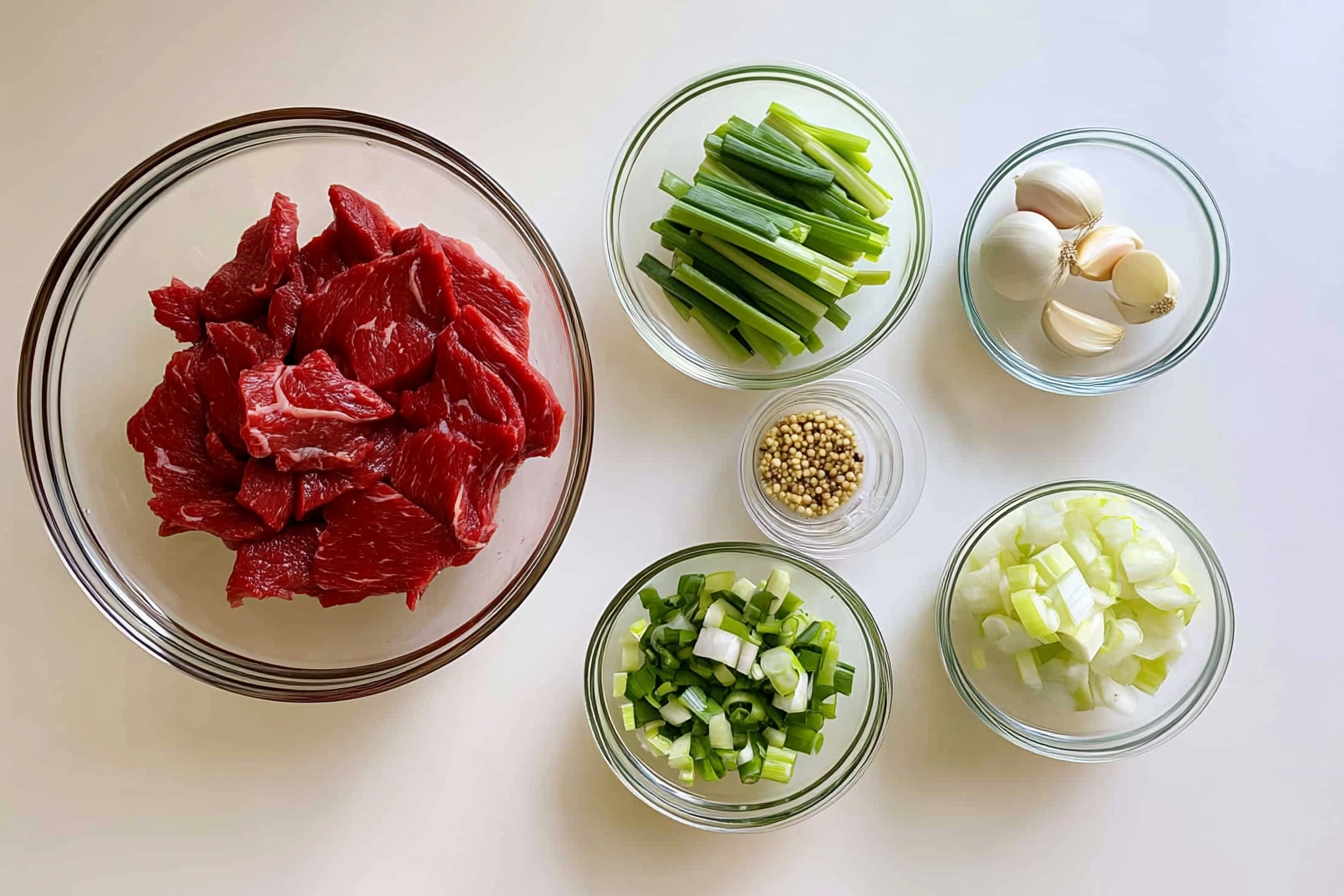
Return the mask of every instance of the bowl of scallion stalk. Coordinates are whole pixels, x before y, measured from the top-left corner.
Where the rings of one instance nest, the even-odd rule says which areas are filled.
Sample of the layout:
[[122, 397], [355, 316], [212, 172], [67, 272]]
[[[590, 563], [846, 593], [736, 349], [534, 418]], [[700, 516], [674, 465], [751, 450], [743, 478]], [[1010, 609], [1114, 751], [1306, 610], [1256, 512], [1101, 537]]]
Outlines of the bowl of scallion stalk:
[[845, 581], [823, 566], [790, 549], [749, 543], [711, 543], [688, 548], [663, 558], [637, 573], [610, 603], [593, 633], [585, 663], [585, 700], [590, 726], [599, 750], [615, 774], [636, 797], [668, 817], [705, 830], [728, 831], [773, 829], [795, 823], [836, 801], [861, 777], [881, 741], [888, 715], [891, 674], [883, 638], [865, 604]]
[[831, 74], [796, 64], [758, 64], [719, 70], [690, 81], [656, 106], [634, 130], [616, 161], [606, 199], [604, 241], [609, 271], [622, 305], [642, 338], [673, 367], [702, 382], [726, 388], [772, 389], [812, 382], [844, 368], [871, 350], [897, 326], [913, 303], [927, 269], [933, 232], [926, 197], [907, 146], [887, 114], [859, 90]]

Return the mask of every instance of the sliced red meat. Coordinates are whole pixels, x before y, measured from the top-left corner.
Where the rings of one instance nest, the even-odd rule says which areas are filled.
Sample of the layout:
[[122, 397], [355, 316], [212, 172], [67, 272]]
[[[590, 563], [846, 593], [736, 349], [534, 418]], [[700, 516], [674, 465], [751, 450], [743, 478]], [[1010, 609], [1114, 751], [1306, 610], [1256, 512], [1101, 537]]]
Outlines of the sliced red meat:
[[[278, 357], [283, 357], [288, 354], [297, 330], [301, 309], [306, 296], [304, 280], [300, 279], [291, 279], [274, 291], [268, 306], [266, 328], [274, 342]], [[291, 270], [297, 273], [296, 265], [292, 265]]]
[[176, 352], [168, 364], [163, 382], [158, 385], [147, 402], [127, 423], [128, 441], [143, 456], [146, 476], [156, 496], [149, 501], [150, 508], [174, 531], [186, 529], [203, 531], [241, 541], [258, 538], [267, 531], [261, 521], [234, 501], [235, 473], [216, 464], [206, 448], [206, 408], [199, 386], [202, 359], [207, 350], [203, 345]]
[[161, 537], [170, 537], [174, 535], [181, 534], [192, 530], [164, 520], [159, 523], [158, 534]]
[[201, 313], [206, 320], [221, 321], [238, 320], [247, 321], [256, 318], [297, 252], [297, 206], [282, 194], [275, 193], [269, 215], [248, 228], [241, 237], [234, 258], [222, 266], [208, 281], [201, 299]]
[[203, 323], [201, 315], [201, 302], [203, 291], [174, 277], [168, 286], [150, 292], [155, 320], [172, 331], [179, 342], [192, 343], [199, 342], [203, 335]]
[[392, 237], [399, 229], [380, 206], [350, 188], [339, 185], [331, 185], [328, 193], [335, 220], [334, 225], [340, 252], [347, 264], [351, 266], [372, 260], [389, 251]]
[[265, 536], [269, 531], [257, 516], [237, 503], [233, 492], [228, 489], [216, 489], [193, 497], [170, 496], [153, 498], [147, 503], [151, 510], [175, 529], [189, 529], [203, 531], [221, 538], [239, 542], [248, 542]]
[[276, 531], [282, 529], [291, 517], [295, 506], [295, 473], [279, 472], [270, 461], [253, 458], [247, 461], [237, 498], [238, 503], [256, 513], [269, 528]]
[[460, 433], [449, 431], [445, 428], [434, 427], [421, 430], [403, 440], [394, 457], [391, 473], [391, 485], [399, 492], [427, 511], [452, 530], [459, 547], [473, 550], [484, 545], [494, 531], [492, 519], [484, 528], [478, 515], [467, 511], [467, 482], [480, 474], [482, 451], [472, 440]]
[[321, 291], [305, 299], [294, 344], [300, 357], [318, 349], [335, 350], [348, 360], [356, 379], [378, 390], [398, 390], [421, 385], [429, 374], [435, 334], [446, 325], [455, 312], [450, 272], [441, 248], [432, 240], [409, 252], [358, 265], [330, 280]]
[[326, 282], [349, 267], [341, 256], [336, 225], [332, 224], [302, 247], [295, 257], [294, 262], [301, 276], [293, 279], [301, 279], [307, 292], [316, 292]]
[[243, 371], [275, 356], [277, 349], [275, 342], [265, 333], [247, 323], [234, 321], [225, 323], [208, 323], [205, 328], [208, 344], [200, 374], [200, 387], [207, 401], [209, 430], [219, 437], [231, 452], [245, 456], [246, 449], [241, 436], [242, 406], [238, 385], [239, 377]]
[[522, 410], [526, 430], [522, 458], [551, 455], [557, 445], [564, 412], [549, 382], [514, 347], [498, 328], [475, 307], [466, 306], [452, 326], [463, 345], [487, 365], [495, 370], [512, 391]]
[[317, 551], [321, 529], [320, 524], [296, 524], [264, 539], [238, 546], [234, 566], [226, 587], [229, 603], [236, 608], [248, 597], [261, 599], [273, 597], [289, 600], [297, 593], [311, 593], [318, 590], [312, 583], [313, 559]]
[[217, 432], [207, 431], [204, 440], [206, 452], [213, 463], [222, 471], [227, 474], [228, 483], [237, 486], [241, 483], [246, 461], [245, 457], [240, 457], [227, 447]]
[[395, 410], [369, 387], [344, 377], [327, 353], [317, 350], [296, 366], [288, 367], [280, 360], [269, 360], [243, 373], [238, 382], [245, 410], [242, 436], [250, 454], [255, 458], [274, 456], [278, 471], [347, 469], [356, 465], [375, 448], [369, 437], [372, 422], [391, 416]]
[[424, 387], [402, 394], [400, 408], [403, 417], [411, 426], [422, 427], [445, 421], [450, 429], [465, 434], [483, 448], [486, 454], [499, 460], [512, 459], [522, 450], [525, 433], [522, 411], [509, 387], [498, 374], [462, 345], [453, 326], [440, 333], [437, 342], [434, 375]]
[[417, 246], [422, 238], [417, 232], [423, 230], [439, 242], [450, 264], [456, 304], [475, 306], [505, 334], [525, 358], [529, 350], [530, 335], [528, 319], [531, 305], [522, 290], [481, 258], [470, 244], [422, 227], [402, 230], [392, 238], [392, 252], [400, 254]]
[[313, 511], [347, 492], [368, 487], [389, 475], [394, 453], [406, 430], [399, 420], [390, 419], [375, 425], [368, 438], [374, 447], [357, 466], [349, 470], [308, 471], [298, 475], [295, 515], [300, 521]]
[[466, 480], [459, 512], [454, 522], [454, 532], [464, 539], [475, 539], [475, 551], [484, 546], [497, 530], [495, 518], [502, 491], [511, 479], [521, 461], [513, 460], [487, 465]]
[[451, 563], [457, 553], [457, 546], [450, 532], [428, 513], [383, 482], [367, 490], [354, 492], [336, 499], [323, 511], [328, 525], [321, 536], [313, 567], [313, 582], [323, 590], [368, 596], [396, 592], [406, 592], [408, 606], [412, 607], [440, 569]]

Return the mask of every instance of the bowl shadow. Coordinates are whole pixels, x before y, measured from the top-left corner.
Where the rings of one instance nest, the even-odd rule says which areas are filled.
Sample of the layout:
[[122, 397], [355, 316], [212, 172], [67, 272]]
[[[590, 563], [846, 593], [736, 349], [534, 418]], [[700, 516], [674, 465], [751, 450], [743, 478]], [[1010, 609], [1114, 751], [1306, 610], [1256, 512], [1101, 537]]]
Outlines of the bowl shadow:
[[920, 616], [928, 625], [908, 627], [903, 637], [888, 645], [897, 662], [893, 677], [896, 687], [886, 740], [862, 786], [881, 791], [881, 804], [903, 817], [903, 830], [919, 840], [907, 847], [921, 854], [953, 862], [964, 861], [966, 844], [974, 842], [992, 853], [997, 845], [1016, 843], [1037, 819], [1068, 813], [1069, 804], [1104, 802], [1110, 766], [1086, 766], [1039, 757], [1005, 741], [981, 723], [958, 698], [942, 666], [933, 629], [934, 600]]
[[[947, 439], [972, 456], [1000, 457], [1006, 452], [1023, 456], [1056, 451], [1064, 440], [1073, 452], [1081, 454], [1090, 447], [1111, 437], [1107, 422], [1139, 411], [1136, 389], [1090, 397], [1064, 396], [1039, 390], [1020, 381], [998, 366], [976, 339], [962, 309], [954, 259], [933, 271], [917, 308], [928, 317], [926, 336], [917, 342], [919, 384], [933, 397], [940, 413], [926, 425], [950, 429]], [[994, 439], [986, 439], [984, 434], [993, 432]]]

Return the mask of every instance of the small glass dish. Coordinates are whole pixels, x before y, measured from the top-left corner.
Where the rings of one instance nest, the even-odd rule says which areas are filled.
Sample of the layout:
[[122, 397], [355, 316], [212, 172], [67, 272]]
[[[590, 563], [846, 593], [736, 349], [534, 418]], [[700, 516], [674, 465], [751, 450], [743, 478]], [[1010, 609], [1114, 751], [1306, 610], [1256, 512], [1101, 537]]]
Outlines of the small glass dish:
[[[640, 571], [618, 592], [597, 623], [587, 651], [584, 676], [585, 706], [592, 735], [602, 756], [621, 782], [642, 802], [669, 818], [708, 831], [758, 831], [782, 828], [807, 818], [840, 798], [860, 778], [872, 760], [886, 729], [892, 683], [889, 659], [881, 633], [863, 601], [845, 581], [825, 567], [789, 549], [761, 544], [725, 542], [697, 545], [668, 555]], [[727, 570], [760, 581], [777, 565], [791, 570], [793, 592], [803, 599], [806, 610], [834, 623], [842, 660], [856, 666], [852, 695], [839, 698], [836, 718], [824, 725], [825, 743], [819, 754], [799, 756], [793, 778], [787, 785], [766, 781], [744, 786], [732, 775], [715, 782], [697, 781], [693, 788], [683, 785], [664, 757], [654, 757], [639, 744], [636, 732], [623, 731], [619, 702], [611, 693], [612, 676], [620, 667], [620, 637], [637, 618], [647, 618], [637, 592], [650, 584], [663, 593], [674, 592], [681, 574]]]
[[[389, 120], [337, 109], [297, 108], [258, 112], [212, 125], [161, 149], [114, 184], [80, 220], [49, 267], [29, 319], [19, 370], [19, 426], [28, 477], [53, 543], [71, 575], [110, 621], [150, 654], [202, 681], [243, 695], [310, 703], [359, 697], [404, 684], [453, 661], [493, 632], [531, 593], [557, 552], [575, 514], [587, 472], [593, 433], [592, 371], [581, 318], [569, 284], [546, 240], [512, 197], [478, 165], [431, 136]], [[404, 224], [424, 223], [467, 241], [531, 297], [531, 362], [549, 379], [566, 411], [558, 447], [550, 458], [529, 460], [501, 496], [494, 540], [471, 563], [439, 574], [413, 613], [395, 596], [323, 610], [314, 599], [250, 601], [234, 610], [224, 596], [234, 556], [219, 539], [196, 531], [160, 538], [141, 459], [127, 442], [126, 422], [151, 393], [178, 343], [155, 319], [147, 292], [177, 276], [198, 285], [235, 252], [239, 232], [263, 215], [277, 189], [300, 206], [299, 240], [304, 243], [330, 221], [327, 188], [341, 182], [372, 197]]]
[[[924, 489], [926, 455], [922, 435], [913, 412], [889, 385], [868, 373], [848, 370], [826, 379], [775, 395], [760, 405], [747, 422], [742, 439], [738, 475], [739, 491], [748, 514], [767, 537], [812, 556], [831, 559], [856, 556], [877, 546], [892, 537], [913, 514]], [[857, 493], [825, 516], [804, 517], [765, 492], [758, 470], [761, 443], [767, 432], [784, 417], [809, 411], [821, 411], [844, 418], [853, 432], [863, 463], [863, 475]]]
[[[868, 353], [898, 325], [910, 308], [923, 281], [931, 252], [932, 226], [927, 199], [906, 143], [886, 113], [855, 87], [819, 69], [791, 63], [744, 65], [713, 71], [682, 86], [661, 102], [637, 125], [618, 155], [605, 202], [604, 241], [608, 269], [620, 301], [636, 330], [657, 354], [686, 375], [713, 386], [741, 389], [777, 389], [814, 381], [843, 369]], [[668, 260], [649, 224], [663, 217], [672, 201], [658, 186], [665, 168], [690, 179], [704, 157], [703, 137], [734, 115], [759, 120], [776, 100], [812, 121], [871, 137], [872, 176], [895, 195], [889, 212], [880, 220], [891, 228], [891, 244], [876, 267], [892, 271], [887, 285], [865, 287], [843, 304], [853, 318], [843, 332], [827, 323], [817, 329], [825, 348], [788, 358], [773, 371], [759, 358], [734, 366], [699, 327], [678, 317], [661, 290], [635, 267], [646, 252]]]
[[[1076, 129], [1048, 135], [1016, 151], [990, 175], [969, 209], [961, 235], [958, 263], [961, 300], [972, 329], [988, 354], [1011, 375], [1040, 390], [1069, 395], [1098, 395], [1129, 388], [1169, 371], [1190, 354], [1209, 333], [1221, 309], [1228, 287], [1231, 261], [1225, 225], [1212, 194], [1196, 172], [1181, 158], [1149, 138], [1114, 129]], [[1178, 275], [1183, 286], [1174, 311], [1150, 323], [1126, 326], [1126, 334], [1114, 350], [1098, 358], [1076, 359], [1065, 355], [1048, 342], [1041, 328], [1042, 302], [1016, 302], [996, 293], [983, 276], [977, 259], [981, 242], [994, 223], [1016, 209], [1014, 176], [1043, 162], [1064, 162], [1089, 172], [1101, 187], [1104, 203], [1103, 225], [1127, 225], [1144, 239], [1144, 248], [1158, 253]], [[1123, 323], [1107, 296], [1107, 284], [1070, 276], [1049, 298], [1114, 323]]]
[[[1038, 755], [1081, 763], [1105, 762], [1135, 756], [1163, 744], [1185, 729], [1208, 705], [1224, 676], [1233, 647], [1234, 619], [1230, 588], [1212, 547], [1190, 520], [1168, 502], [1132, 486], [1101, 480], [1065, 480], [1030, 489], [1001, 502], [971, 527], [951, 555], [941, 580], [936, 611], [936, 629], [943, 665], [961, 699], [990, 729], [1015, 744]], [[1136, 516], [1150, 520], [1174, 543], [1180, 557], [1180, 567], [1202, 602], [1185, 630], [1189, 642], [1186, 652], [1172, 663], [1169, 677], [1153, 697], [1140, 694], [1136, 714], [1127, 716], [1102, 708], [1080, 713], [1048, 699], [1046, 694], [1025, 688], [992, 647], [985, 650], [988, 663], [979, 671], [961, 662], [981, 640], [974, 618], [955, 619], [953, 600], [955, 584], [975, 545], [1006, 516], [1040, 499], [1064, 499], [1098, 491], [1127, 498]]]

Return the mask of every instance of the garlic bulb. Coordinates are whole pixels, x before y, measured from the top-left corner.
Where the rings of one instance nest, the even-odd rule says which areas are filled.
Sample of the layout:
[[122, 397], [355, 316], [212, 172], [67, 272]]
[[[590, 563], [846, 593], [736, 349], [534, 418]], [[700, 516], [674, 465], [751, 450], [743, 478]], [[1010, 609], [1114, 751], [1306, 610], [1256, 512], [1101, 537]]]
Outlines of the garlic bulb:
[[1088, 232], [1077, 244], [1077, 260], [1071, 268], [1073, 274], [1095, 281], [1111, 280], [1114, 265], [1124, 256], [1143, 247], [1143, 241], [1132, 229], [1121, 226], [1102, 226]]
[[1144, 249], [1125, 254], [1114, 266], [1111, 279], [1113, 293], [1110, 297], [1120, 314], [1127, 322], [1136, 324], [1148, 322], [1169, 313], [1174, 309], [1180, 293], [1180, 281], [1174, 271], [1155, 253]]
[[981, 243], [980, 260], [983, 272], [993, 288], [1004, 296], [1017, 301], [1035, 301], [1045, 298], [1066, 279], [1075, 254], [1073, 244], [1065, 241], [1051, 222], [1035, 212], [1017, 211], [1006, 216], [994, 225]]
[[1094, 225], [1102, 216], [1102, 195], [1098, 183], [1086, 172], [1060, 162], [1050, 162], [1033, 167], [1015, 179], [1017, 208], [1022, 211], [1032, 211], [1042, 215], [1058, 228], [1066, 230]]
[[1125, 331], [1123, 326], [1111, 323], [1076, 310], [1055, 300], [1051, 300], [1045, 305], [1042, 316], [1042, 327], [1047, 338], [1061, 352], [1077, 358], [1088, 358], [1097, 357], [1111, 351], [1123, 338]]

